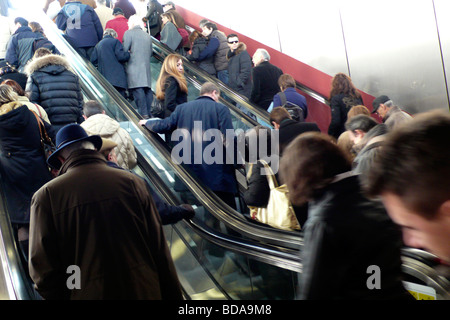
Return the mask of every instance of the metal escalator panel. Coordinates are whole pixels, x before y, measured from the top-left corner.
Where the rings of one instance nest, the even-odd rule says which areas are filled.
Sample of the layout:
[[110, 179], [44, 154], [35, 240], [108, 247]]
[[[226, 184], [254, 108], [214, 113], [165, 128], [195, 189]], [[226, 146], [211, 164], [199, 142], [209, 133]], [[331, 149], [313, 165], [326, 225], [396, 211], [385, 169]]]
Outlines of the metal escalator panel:
[[213, 243], [201, 234], [194, 232], [192, 228], [183, 223], [178, 223], [174, 226], [165, 226], [166, 236], [169, 242], [172, 255], [179, 277], [184, 289], [192, 300], [222, 300], [226, 299], [237, 300], [259, 300], [276, 299], [291, 300], [295, 298], [298, 278], [298, 273], [275, 265], [258, 260], [246, 254], [231, 250], [225, 246]]
[[[200, 221], [188, 221], [182, 220], [175, 224], [163, 226], [165, 233], [178, 275], [186, 296], [193, 300], [204, 300], [293, 299], [296, 294], [298, 277], [301, 267], [299, 256], [280, 253], [269, 247], [258, 246], [240, 237], [231, 237], [224, 233], [220, 233]], [[133, 171], [143, 178], [148, 180], [150, 187], [163, 199], [172, 206], [181, 204], [169, 188], [162, 182], [160, 178], [144, 160], [139, 155], [138, 160], [139, 166]], [[202, 208], [195, 208], [197, 214], [201, 213]]]

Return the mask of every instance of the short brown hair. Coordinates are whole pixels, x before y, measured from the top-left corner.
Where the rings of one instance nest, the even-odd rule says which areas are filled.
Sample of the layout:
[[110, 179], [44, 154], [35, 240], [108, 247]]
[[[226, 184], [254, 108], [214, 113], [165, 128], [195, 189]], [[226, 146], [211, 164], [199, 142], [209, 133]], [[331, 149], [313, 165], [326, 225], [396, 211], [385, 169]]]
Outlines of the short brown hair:
[[363, 105], [355, 105], [357, 106], [353, 106], [348, 112], [347, 115], [347, 119], [349, 119], [357, 115], [363, 114], [369, 116], [371, 116], [371, 114], [368, 108]]
[[44, 56], [53, 54], [51, 50], [47, 48], [43, 47], [41, 47], [36, 50], [33, 56], [35, 58], [43, 57]]
[[403, 125], [387, 134], [383, 150], [375, 160], [369, 175], [366, 190], [369, 196], [376, 196], [385, 193], [392, 193], [400, 197], [406, 207], [421, 214], [425, 218], [431, 219], [445, 201], [450, 200], [450, 167], [449, 163], [450, 155], [450, 116], [447, 111], [435, 110], [417, 115], [407, 126]]
[[284, 90], [289, 87], [295, 88], [296, 87], [296, 83], [294, 78], [291, 75], [287, 74], [283, 74], [279, 77], [278, 82], [278, 84], [281, 89]]
[[270, 113], [270, 121], [271, 123], [274, 122], [278, 124], [280, 124], [283, 120], [288, 119], [292, 119], [288, 111], [283, 107], [275, 107]]
[[326, 134], [317, 132], [307, 132], [300, 135], [296, 138], [284, 149], [280, 164], [280, 177], [282, 182], [286, 184], [289, 190], [289, 198], [294, 205], [301, 205], [313, 199], [324, 188], [332, 181], [337, 174], [343, 173], [351, 170], [351, 161], [344, 151], [336, 145], [334, 138]]

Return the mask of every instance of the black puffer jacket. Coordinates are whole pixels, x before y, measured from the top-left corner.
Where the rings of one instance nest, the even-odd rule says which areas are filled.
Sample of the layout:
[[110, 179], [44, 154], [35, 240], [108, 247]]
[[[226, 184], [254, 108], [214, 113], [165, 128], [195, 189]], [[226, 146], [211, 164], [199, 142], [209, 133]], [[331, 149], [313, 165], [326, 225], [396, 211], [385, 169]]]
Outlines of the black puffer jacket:
[[[315, 299], [384, 299], [388, 300], [413, 298], [402, 286], [401, 252], [402, 242], [401, 230], [390, 219], [381, 203], [370, 201], [362, 195], [357, 175], [353, 175], [330, 184], [309, 205], [308, 219], [304, 228], [304, 247], [301, 253], [303, 264], [303, 270], [300, 280], [300, 299], [310, 300]], [[369, 278], [373, 275], [378, 277], [371, 267], [378, 270], [379, 289], [374, 288], [370, 289], [367, 284], [377, 283]]]
[[246, 45], [241, 42], [236, 50], [233, 53], [230, 49], [227, 55], [228, 61], [228, 66], [229, 80], [228, 85], [234, 90], [248, 98], [250, 97], [252, 88], [251, 72], [252, 70], [252, 62], [251, 58], [246, 49], [247, 49]]
[[83, 100], [79, 79], [77, 75], [71, 71], [70, 65], [64, 57], [52, 54], [32, 60], [27, 66], [25, 70], [29, 77], [27, 82], [26, 91], [30, 93], [29, 100], [42, 106], [45, 110], [56, 132], [65, 125], [72, 123], [80, 123], [84, 120], [82, 116]]

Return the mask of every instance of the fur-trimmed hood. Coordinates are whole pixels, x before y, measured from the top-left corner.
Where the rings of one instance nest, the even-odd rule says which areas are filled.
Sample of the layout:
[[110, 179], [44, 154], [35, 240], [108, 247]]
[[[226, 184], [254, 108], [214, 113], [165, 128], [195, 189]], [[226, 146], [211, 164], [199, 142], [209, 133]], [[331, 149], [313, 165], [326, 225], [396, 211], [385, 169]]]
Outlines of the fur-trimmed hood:
[[239, 55], [239, 54], [247, 49], [246, 44], [242, 42], [241, 41], [238, 45], [237, 49], [233, 52], [230, 49], [227, 54], [227, 59], [229, 59], [235, 55]]
[[47, 66], [54, 65], [58, 65], [63, 67], [68, 70], [73, 72], [71, 67], [67, 59], [64, 57], [60, 55], [55, 54], [51, 54], [41, 57], [37, 58], [33, 58], [26, 66], [24, 70], [27, 75], [29, 76], [35, 72]]

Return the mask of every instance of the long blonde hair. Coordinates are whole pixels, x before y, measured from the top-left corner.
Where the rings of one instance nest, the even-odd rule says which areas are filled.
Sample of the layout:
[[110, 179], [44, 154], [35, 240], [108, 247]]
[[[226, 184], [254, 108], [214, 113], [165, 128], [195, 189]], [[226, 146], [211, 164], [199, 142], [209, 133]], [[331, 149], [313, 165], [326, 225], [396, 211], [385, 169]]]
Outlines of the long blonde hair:
[[3, 85], [0, 85], [0, 105], [19, 100], [18, 99], [18, 95], [11, 86], [5, 84], [1, 84]]
[[156, 95], [159, 100], [165, 100], [165, 92], [167, 80], [171, 75], [176, 80], [179, 86], [181, 91], [187, 93], [188, 91], [186, 79], [182, 73], [177, 70], [177, 64], [178, 60], [182, 59], [182, 56], [178, 54], [169, 54], [165, 59], [161, 68], [161, 72], [156, 83]]

